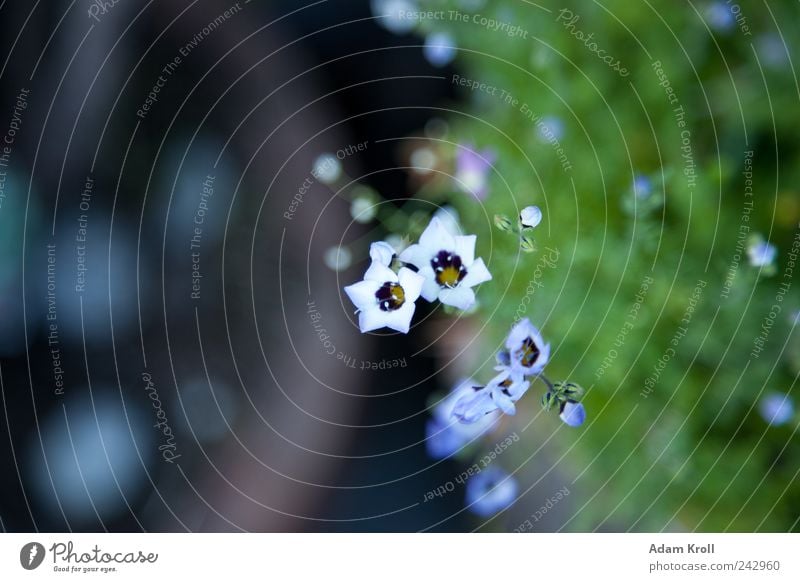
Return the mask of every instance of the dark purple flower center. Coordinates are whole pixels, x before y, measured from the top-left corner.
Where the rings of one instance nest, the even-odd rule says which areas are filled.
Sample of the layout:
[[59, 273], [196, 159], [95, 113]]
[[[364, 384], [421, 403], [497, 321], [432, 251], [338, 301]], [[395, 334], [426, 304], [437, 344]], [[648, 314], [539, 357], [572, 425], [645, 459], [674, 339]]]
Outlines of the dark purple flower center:
[[520, 351], [520, 360], [522, 365], [528, 368], [533, 366], [540, 354], [540, 350], [532, 338], [528, 337], [522, 342], [522, 347]]
[[386, 282], [376, 291], [375, 295], [378, 300], [380, 309], [384, 311], [393, 311], [399, 309], [405, 302], [405, 293], [403, 287], [397, 283], [393, 282]]
[[441, 287], [452, 288], [458, 285], [467, 274], [467, 269], [463, 266], [461, 258], [457, 255], [448, 251], [439, 251], [431, 260], [431, 265], [435, 273], [436, 281]]

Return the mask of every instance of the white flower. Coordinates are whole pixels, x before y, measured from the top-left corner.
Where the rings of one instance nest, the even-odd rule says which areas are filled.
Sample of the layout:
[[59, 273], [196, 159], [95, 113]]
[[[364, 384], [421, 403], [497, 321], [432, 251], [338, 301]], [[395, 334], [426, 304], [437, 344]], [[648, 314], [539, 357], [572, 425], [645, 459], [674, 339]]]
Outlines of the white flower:
[[510, 367], [517, 372], [527, 376], [538, 374], [542, 371], [548, 360], [550, 353], [550, 345], [545, 343], [538, 329], [530, 323], [529, 319], [525, 318], [519, 321], [512, 329], [506, 341], [506, 348], [509, 353]]
[[482, 259], [474, 257], [476, 239], [475, 235], [461, 236], [451, 234], [439, 218], [433, 217], [430, 223], [421, 236], [419, 243], [412, 245], [401, 253], [400, 260], [416, 267], [424, 280], [421, 294], [429, 303], [437, 299], [443, 303], [464, 310], [469, 309], [475, 302], [474, 286], [487, 281], [492, 278]]
[[462, 396], [473, 393], [477, 383], [472, 379], [467, 379], [457, 384], [450, 394], [435, 406], [432, 412], [432, 417], [428, 422], [426, 428], [426, 444], [429, 454], [435, 458], [445, 458], [455, 453], [465, 446], [485, 433], [493, 426], [499, 415], [496, 410], [480, 417], [476, 422], [468, 424], [461, 422], [452, 415], [455, 405]]
[[387, 242], [381, 241], [371, 243], [369, 253], [372, 261], [377, 262], [385, 267], [389, 267], [395, 255], [395, 251], [392, 245]]
[[542, 212], [538, 206], [528, 206], [521, 211], [520, 216], [520, 222], [524, 228], [534, 228], [539, 225], [542, 219]]
[[[386, 327], [404, 333], [408, 333], [415, 308], [415, 302], [419, 296], [424, 280], [421, 276], [406, 267], [402, 268], [396, 273], [383, 264], [386, 248], [373, 246], [377, 257], [365, 273], [364, 280], [344, 288], [346, 293], [358, 310], [359, 318], [359, 326], [362, 333]], [[387, 243], [375, 243], [383, 246]]]
[[463, 423], [471, 424], [479, 421], [486, 415], [499, 409], [510, 415], [515, 415], [515, 402], [519, 400], [529, 388], [530, 383], [519, 373], [509, 368], [502, 368], [501, 372], [496, 376], [484, 387], [472, 387], [472, 391], [466, 391], [461, 395], [453, 408], [453, 416]]
[[463, 234], [462, 227], [461, 229], [459, 215], [457, 210], [451, 206], [442, 206], [435, 211], [433, 215], [434, 217], [438, 218], [449, 233], [454, 236], [459, 236]]

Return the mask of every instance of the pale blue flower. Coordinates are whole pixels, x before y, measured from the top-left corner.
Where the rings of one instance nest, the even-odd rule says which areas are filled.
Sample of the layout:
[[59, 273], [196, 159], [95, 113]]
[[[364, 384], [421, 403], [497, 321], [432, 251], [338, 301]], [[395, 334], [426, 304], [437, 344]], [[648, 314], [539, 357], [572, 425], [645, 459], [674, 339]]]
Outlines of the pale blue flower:
[[483, 415], [476, 422], [468, 424], [460, 422], [453, 414], [454, 406], [462, 396], [475, 392], [474, 387], [478, 384], [472, 379], [467, 379], [457, 384], [448, 396], [434, 407], [431, 418], [426, 425], [426, 445], [429, 455], [435, 458], [445, 458], [455, 453], [465, 446], [485, 433], [494, 425], [499, 416], [499, 412], [495, 410]]
[[518, 485], [515, 479], [500, 468], [491, 466], [467, 480], [466, 489], [466, 504], [469, 510], [481, 517], [489, 517], [507, 508], [516, 500], [518, 492]]
[[635, 197], [639, 199], [648, 199], [652, 193], [652, 184], [650, 179], [646, 175], [637, 174], [634, 179], [633, 188]]
[[525, 318], [515, 324], [508, 336], [505, 346], [509, 353], [511, 368], [517, 372], [526, 376], [540, 374], [550, 357], [550, 345], [545, 343], [538, 329], [530, 323], [529, 319]]
[[750, 265], [756, 267], [767, 267], [773, 264], [777, 255], [777, 249], [774, 245], [762, 240], [755, 240], [747, 247], [747, 252]]
[[370, 4], [373, 15], [376, 17], [376, 22], [391, 32], [398, 35], [404, 34], [411, 31], [418, 24], [418, 18], [412, 16], [418, 12], [418, 5], [416, 0], [371, 0]]
[[492, 413], [498, 409], [509, 415], [514, 415], [516, 411], [515, 404], [528, 390], [530, 383], [519, 373], [509, 368], [500, 367], [500, 372], [484, 387], [473, 387], [471, 391], [465, 391], [457, 400], [452, 412], [453, 416], [463, 423], [469, 424], [480, 421], [485, 415]]
[[426, 37], [423, 52], [426, 59], [435, 67], [443, 67], [449, 64], [454, 60], [457, 51], [454, 38], [449, 33], [443, 32], [431, 33]]
[[540, 141], [547, 143], [560, 140], [563, 138], [565, 131], [564, 123], [561, 119], [555, 116], [545, 116], [537, 124]]
[[705, 19], [710, 28], [719, 31], [729, 31], [736, 25], [736, 19], [729, 6], [724, 1], [717, 1], [707, 5], [705, 12]]
[[586, 412], [582, 403], [569, 400], [562, 403], [561, 408], [560, 417], [563, 422], [569, 426], [573, 427], [577, 427], [583, 424], [586, 418]]
[[787, 423], [793, 418], [795, 411], [794, 404], [791, 398], [787, 395], [775, 392], [773, 392], [764, 397], [759, 404], [759, 412], [766, 422], [775, 426], [779, 426]]

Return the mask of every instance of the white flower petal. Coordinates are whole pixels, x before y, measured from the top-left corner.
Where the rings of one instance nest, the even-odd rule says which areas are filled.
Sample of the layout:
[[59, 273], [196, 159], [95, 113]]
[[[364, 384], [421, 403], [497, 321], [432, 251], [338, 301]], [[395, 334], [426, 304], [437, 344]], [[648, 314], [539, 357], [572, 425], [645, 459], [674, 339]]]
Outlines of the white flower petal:
[[542, 221], [542, 213], [538, 206], [528, 206], [521, 211], [520, 216], [520, 221], [524, 227], [535, 228]]
[[495, 403], [505, 414], [510, 415], [515, 415], [516, 410], [514, 403], [511, 398], [497, 392], [492, 394]]
[[475, 293], [467, 286], [460, 285], [454, 288], [441, 288], [439, 292], [439, 300], [444, 304], [452, 306], [462, 310], [467, 310], [475, 303]]
[[442, 250], [455, 251], [455, 242], [454, 238], [448, 231], [444, 224], [437, 217], [433, 217], [425, 230], [420, 237], [420, 245], [430, 250], [432, 254]]
[[433, 302], [438, 298], [441, 287], [436, 281], [434, 272], [431, 266], [427, 266], [420, 269], [419, 274], [425, 279], [421, 291], [421, 296], [429, 302]]
[[344, 290], [357, 309], [363, 310], [377, 304], [377, 298], [375, 294], [382, 284], [372, 281], [361, 281], [346, 287], [345, 286]]
[[425, 248], [418, 244], [414, 244], [405, 249], [400, 255], [399, 258], [402, 262], [416, 266], [418, 269], [422, 269], [424, 266], [429, 265], [432, 257], [432, 253], [429, 249]]
[[459, 286], [472, 287], [492, 279], [492, 277], [485, 265], [481, 257], [474, 261], [470, 267], [468, 267], [467, 274], [461, 282]]
[[369, 252], [371, 260], [387, 267], [389, 267], [395, 254], [394, 248], [386, 242], [381, 241], [371, 243]]
[[475, 259], [475, 255], [476, 235], [469, 235], [465, 236], [455, 236], [455, 252], [461, 259], [463, 265], [468, 269]]
[[419, 298], [423, 285], [425, 281], [424, 277], [415, 272], [410, 269], [402, 267], [398, 273], [398, 280], [404, 291], [406, 303], [413, 303]]
[[382, 328], [386, 326], [386, 312], [383, 311], [376, 305], [359, 312], [359, 326], [362, 333], [371, 331]]
[[364, 280], [374, 281], [382, 284], [386, 282], [397, 282], [398, 280], [396, 273], [386, 266], [376, 261], [373, 261], [364, 276]]
[[406, 302], [398, 309], [388, 312], [384, 312], [383, 325], [404, 334], [409, 332], [411, 320], [415, 311], [415, 304], [412, 302]]

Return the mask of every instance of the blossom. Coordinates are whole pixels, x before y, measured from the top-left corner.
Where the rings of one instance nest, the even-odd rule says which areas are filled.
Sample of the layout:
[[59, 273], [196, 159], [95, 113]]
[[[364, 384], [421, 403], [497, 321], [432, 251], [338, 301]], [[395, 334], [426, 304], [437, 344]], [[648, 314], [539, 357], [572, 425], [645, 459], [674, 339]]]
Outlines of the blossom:
[[463, 396], [474, 391], [473, 387], [477, 383], [472, 379], [467, 379], [457, 384], [447, 397], [434, 407], [432, 415], [426, 426], [426, 446], [429, 454], [435, 458], [445, 458], [458, 451], [464, 446], [485, 433], [493, 426], [499, 415], [496, 410], [481, 416], [476, 422], [468, 424], [461, 422], [453, 416], [453, 410], [457, 401]]
[[415, 308], [415, 302], [420, 294], [424, 279], [412, 270], [404, 267], [397, 274], [384, 264], [388, 243], [374, 243], [375, 256], [362, 281], [343, 288], [357, 309], [359, 316], [359, 326], [362, 333], [386, 327], [404, 333], [408, 333]]
[[468, 480], [466, 486], [466, 505], [472, 512], [482, 517], [489, 517], [510, 506], [516, 499], [518, 491], [517, 481], [510, 475], [498, 467], [490, 466]]
[[555, 116], [545, 116], [537, 121], [538, 132], [540, 140], [545, 143], [552, 143], [561, 139], [564, 135], [564, 125], [561, 119]]
[[424, 279], [421, 294], [427, 301], [431, 302], [437, 299], [443, 303], [464, 310], [469, 309], [475, 302], [473, 287], [492, 278], [482, 259], [474, 257], [476, 239], [475, 235], [464, 236], [451, 234], [441, 219], [434, 216], [421, 236], [418, 244], [411, 245], [400, 254], [400, 260], [416, 267], [419, 273]]
[[633, 189], [635, 197], [639, 199], [648, 199], [652, 192], [652, 184], [650, 179], [644, 175], [639, 174], [635, 176], [633, 183]]
[[394, 247], [389, 242], [379, 241], [371, 244], [369, 253], [372, 261], [377, 262], [385, 267], [389, 267], [395, 255]]
[[525, 318], [514, 325], [507, 338], [505, 347], [508, 351], [511, 369], [526, 376], [538, 374], [543, 370], [549, 358], [550, 352], [550, 345], [545, 343], [538, 329], [530, 323], [529, 319]]
[[500, 373], [493, 378], [485, 387], [473, 386], [471, 391], [465, 391], [460, 395], [453, 408], [452, 415], [462, 423], [469, 424], [480, 421], [485, 415], [490, 414], [499, 409], [510, 416], [516, 413], [515, 404], [525, 393], [531, 385], [521, 374], [511, 369], [500, 366]]
[[488, 177], [495, 159], [495, 153], [489, 149], [483, 150], [479, 153], [473, 150], [471, 146], [467, 144], [459, 147], [456, 157], [455, 179], [461, 189], [479, 199], [484, 199], [488, 191]]
[[428, 62], [437, 67], [444, 67], [453, 61], [456, 55], [456, 50], [455, 41], [451, 35], [445, 32], [438, 32], [426, 36], [423, 53]]
[[747, 249], [747, 252], [750, 265], [756, 267], [767, 267], [772, 265], [777, 255], [777, 250], [775, 246], [763, 240], [753, 240]]
[[416, 20], [412, 18], [406, 18], [405, 15], [410, 14], [418, 10], [418, 6], [416, 0], [372, 0], [370, 2], [373, 15], [376, 17], [376, 22], [394, 34], [404, 34], [411, 31], [416, 24]]
[[736, 20], [731, 8], [721, 1], [717, 1], [712, 3], [706, 7], [705, 15], [708, 25], [713, 29], [720, 31], [726, 31], [731, 29], [735, 24]]
[[520, 223], [525, 228], [535, 228], [542, 221], [542, 212], [538, 206], [528, 206], [520, 212]]
[[759, 410], [762, 417], [768, 423], [775, 426], [783, 425], [790, 421], [794, 415], [794, 404], [791, 398], [787, 395], [774, 392], [768, 395], [762, 399], [759, 405]]
[[569, 426], [573, 427], [577, 427], [583, 424], [586, 418], [586, 412], [583, 404], [572, 400], [568, 400], [560, 405], [560, 417], [563, 422]]

